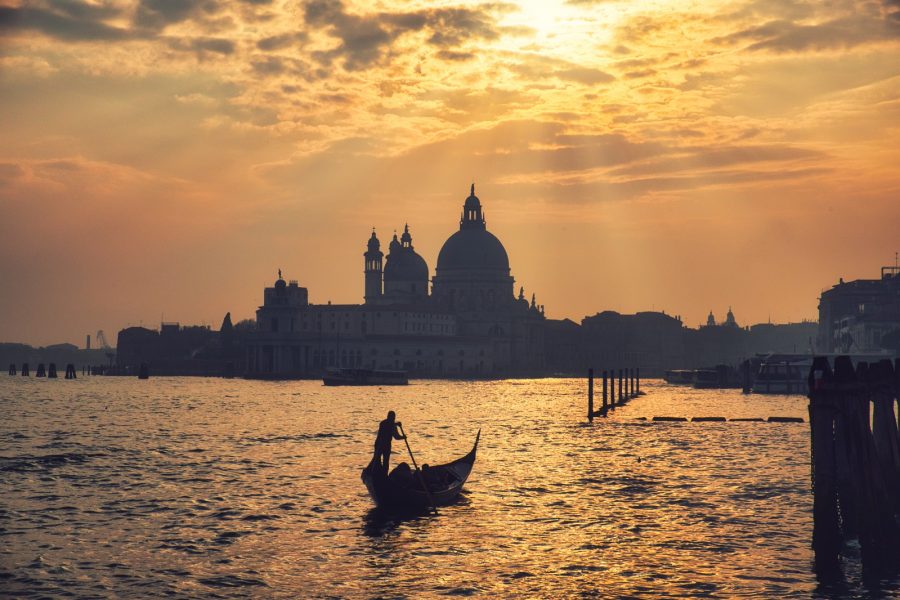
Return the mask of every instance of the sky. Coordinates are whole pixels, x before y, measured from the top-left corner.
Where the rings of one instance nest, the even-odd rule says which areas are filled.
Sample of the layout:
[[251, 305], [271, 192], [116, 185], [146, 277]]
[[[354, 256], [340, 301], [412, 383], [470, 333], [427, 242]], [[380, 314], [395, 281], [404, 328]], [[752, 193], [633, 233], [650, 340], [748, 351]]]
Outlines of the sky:
[[490, 230], [505, 244], [516, 282], [554, 318], [580, 319], [600, 311], [664, 310], [696, 327], [711, 310], [720, 321], [731, 306], [740, 324], [816, 319], [820, 292], [843, 279], [876, 278], [900, 248], [900, 0], [768, 0], [708, 1], [524, 0], [519, 2], [295, 0], [0, 0], [0, 342], [79, 343], [102, 328], [114, 345], [116, 331], [128, 325], [158, 326], [161, 320], [218, 327], [228, 310], [235, 321], [251, 317], [280, 270], [309, 289], [312, 302], [360, 303], [363, 295], [363, 252], [373, 226], [384, 244], [408, 222], [414, 246], [433, 270], [441, 244], [458, 228], [459, 212], [473, 180]]

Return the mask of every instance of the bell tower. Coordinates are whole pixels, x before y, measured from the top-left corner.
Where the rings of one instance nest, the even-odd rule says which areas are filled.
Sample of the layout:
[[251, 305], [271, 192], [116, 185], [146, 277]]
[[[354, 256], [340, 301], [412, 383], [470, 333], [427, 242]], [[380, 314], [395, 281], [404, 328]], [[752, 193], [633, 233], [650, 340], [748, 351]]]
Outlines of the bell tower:
[[365, 262], [365, 293], [364, 298], [366, 304], [371, 304], [376, 302], [382, 298], [382, 292], [383, 254], [380, 250], [380, 243], [373, 228], [372, 235], [368, 241], [367, 250], [364, 254]]

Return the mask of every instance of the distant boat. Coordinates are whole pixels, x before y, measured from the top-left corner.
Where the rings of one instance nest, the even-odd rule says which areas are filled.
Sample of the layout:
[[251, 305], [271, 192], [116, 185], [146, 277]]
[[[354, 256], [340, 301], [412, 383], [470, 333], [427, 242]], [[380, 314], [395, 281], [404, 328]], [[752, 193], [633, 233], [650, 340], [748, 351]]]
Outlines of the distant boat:
[[[425, 510], [432, 506], [441, 506], [449, 504], [457, 499], [474, 465], [480, 434], [480, 429], [470, 452], [461, 458], [447, 464], [430, 467], [422, 471], [413, 471], [404, 463], [393, 470], [390, 475], [386, 475], [374, 459], [362, 471], [361, 478], [376, 505], [381, 509], [417, 511]], [[428, 493], [422, 485], [423, 478], [426, 482]]]
[[664, 374], [664, 378], [667, 383], [679, 385], [689, 385], [693, 384], [694, 380], [695, 371], [686, 369], [678, 369], [676, 370], [666, 370]]
[[743, 387], [738, 371], [727, 365], [717, 365], [712, 368], [697, 369], [694, 376], [693, 387], [697, 389], [730, 389]]
[[398, 371], [348, 368], [330, 369], [323, 377], [323, 383], [328, 386], [352, 386], [375, 385], [408, 385], [408, 379], [406, 371]]
[[808, 391], [808, 384], [807, 380], [813, 360], [813, 356], [805, 355], [771, 355], [762, 360], [758, 372], [752, 385], [752, 392], [766, 394], [798, 394], [805, 395]]

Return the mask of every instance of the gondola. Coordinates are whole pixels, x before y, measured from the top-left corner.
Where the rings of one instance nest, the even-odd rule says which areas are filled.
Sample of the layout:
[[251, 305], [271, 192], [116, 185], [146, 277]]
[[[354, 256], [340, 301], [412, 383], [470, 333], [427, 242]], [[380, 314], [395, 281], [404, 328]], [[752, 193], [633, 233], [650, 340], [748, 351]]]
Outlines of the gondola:
[[[422, 511], [434, 506], [448, 505], [457, 499], [474, 465], [480, 434], [479, 430], [473, 447], [468, 454], [450, 463], [429, 467], [423, 471], [414, 471], [404, 463], [395, 468], [389, 475], [385, 475], [375, 458], [362, 470], [361, 477], [377, 507], [382, 509], [401, 511]], [[427, 485], [428, 493], [422, 485], [423, 478]]]

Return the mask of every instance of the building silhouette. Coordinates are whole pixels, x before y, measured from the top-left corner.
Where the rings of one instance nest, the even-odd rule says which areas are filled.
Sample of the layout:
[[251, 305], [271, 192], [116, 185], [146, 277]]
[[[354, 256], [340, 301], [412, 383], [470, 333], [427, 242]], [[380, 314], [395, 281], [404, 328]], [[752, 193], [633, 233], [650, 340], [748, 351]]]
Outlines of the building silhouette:
[[840, 279], [838, 283], [821, 294], [819, 304], [818, 350], [822, 352], [847, 352], [856, 353], [865, 352], [900, 351], [900, 266], [882, 267], [880, 279], [863, 279], [847, 282]]
[[545, 320], [542, 307], [525, 299], [523, 289], [515, 296], [508, 255], [500, 240], [488, 231], [484, 212], [473, 186], [463, 205], [458, 230], [447, 239], [438, 255], [434, 277], [429, 281], [428, 263], [415, 251], [409, 225], [405, 225], [401, 237], [393, 236], [386, 256], [374, 229], [366, 244], [364, 259], [364, 291], [362, 304], [310, 304], [308, 290], [295, 281], [286, 282], [280, 274], [272, 287], [264, 288], [263, 303], [257, 310], [257, 328], [246, 341], [246, 374], [250, 377], [267, 378], [318, 377], [328, 368], [401, 369], [420, 377], [477, 377], [536, 373], [544, 368]]

